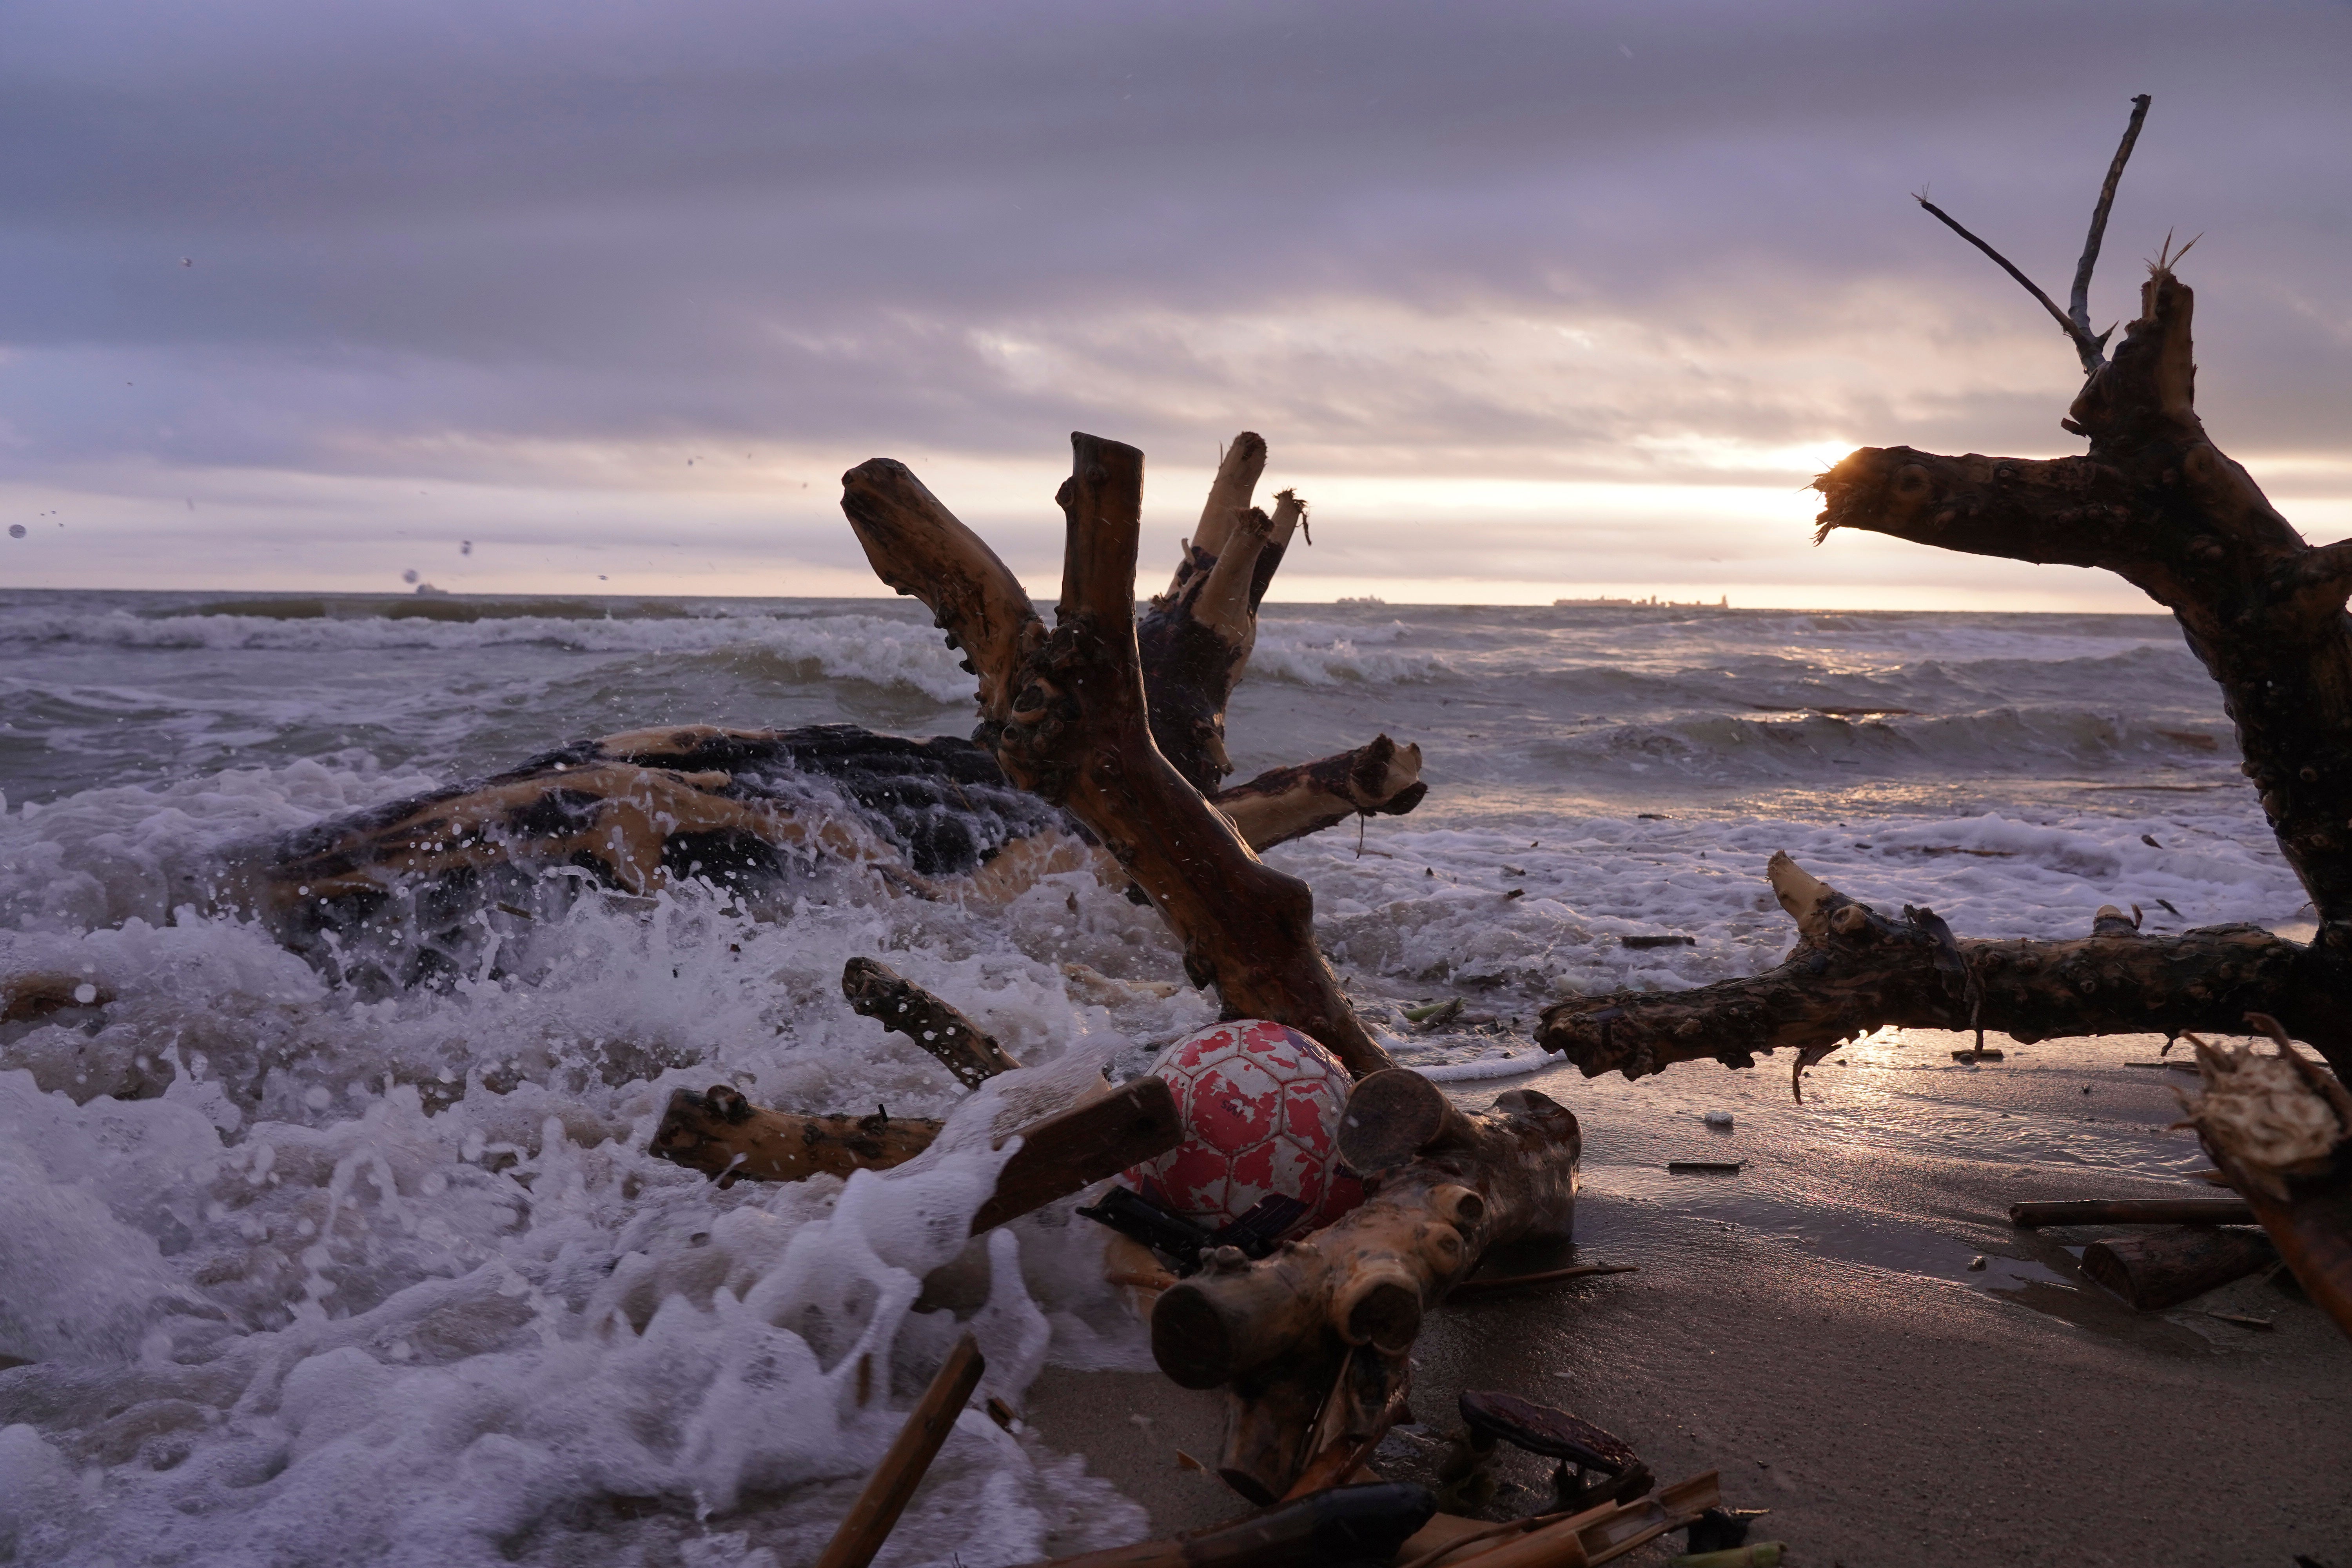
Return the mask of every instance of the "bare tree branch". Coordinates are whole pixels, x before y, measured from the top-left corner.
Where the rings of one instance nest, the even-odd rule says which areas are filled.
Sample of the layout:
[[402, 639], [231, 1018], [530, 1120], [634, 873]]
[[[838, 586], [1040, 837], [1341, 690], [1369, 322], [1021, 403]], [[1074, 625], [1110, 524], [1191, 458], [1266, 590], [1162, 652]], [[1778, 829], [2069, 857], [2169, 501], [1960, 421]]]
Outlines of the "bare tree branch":
[[[2148, 94], [2136, 95], [2132, 114], [2102, 186], [2072, 288], [2069, 311], [2079, 353], [2083, 353], [2085, 374], [2095, 371], [2103, 362], [2103, 348], [2114, 327], [2092, 338], [2088, 310], [2088, 291], [2110, 210], [2122, 174], [2137, 138], [2152, 99]], [[2095, 346], [2086, 352], [2082, 346], [2086, 339]]]
[[2114, 328], [2094, 334], [2089, 327], [2088, 289], [2116, 188], [2152, 100], [2147, 94], [2135, 96], [2133, 114], [2104, 182], [2073, 284], [2070, 310], [2062, 310], [2050, 296], [1998, 251], [1919, 193], [1914, 196], [1920, 205], [1999, 265], [2050, 313], [2074, 346], [2086, 377], [2105, 365], [2105, 345]]
[[1915, 193], [1915, 199], [1920, 205], [1994, 261], [2044, 307], [2092, 368], [2102, 363], [2098, 345], [2089, 338], [2042, 289], [2036, 285], [2001, 254], [1923, 195]]

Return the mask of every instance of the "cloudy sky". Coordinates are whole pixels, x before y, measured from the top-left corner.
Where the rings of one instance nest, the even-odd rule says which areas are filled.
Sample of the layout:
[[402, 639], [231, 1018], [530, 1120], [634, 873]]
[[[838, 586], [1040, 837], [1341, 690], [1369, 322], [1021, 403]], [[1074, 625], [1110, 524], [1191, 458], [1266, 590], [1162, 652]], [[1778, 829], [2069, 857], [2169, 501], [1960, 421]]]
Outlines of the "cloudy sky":
[[2060, 294], [2133, 92], [2156, 100], [2116, 206], [2093, 308], [2102, 322], [2132, 314], [2140, 267], [2169, 230], [2203, 236], [2183, 273], [2199, 289], [2201, 407], [2214, 434], [2315, 541], [2352, 533], [2352, 5], [1393, 4], [493, 0], [13, 0], [0, 65], [0, 584], [400, 590], [404, 570], [461, 592], [875, 593], [835, 507], [840, 471], [876, 454], [903, 458], [1035, 584], [1054, 579], [1069, 429], [1117, 436], [1148, 451], [1150, 552], [1169, 556], [1225, 437], [1253, 426], [1313, 507], [1315, 542], [1285, 571], [1287, 596], [1500, 601], [1620, 592], [1805, 605], [2134, 608], [2120, 583], [1846, 536], [1812, 549], [1807, 477], [1862, 443], [2046, 456], [2080, 448], [2055, 426], [2076, 384], [2072, 352], [2024, 294], [1908, 201], [1922, 187]]

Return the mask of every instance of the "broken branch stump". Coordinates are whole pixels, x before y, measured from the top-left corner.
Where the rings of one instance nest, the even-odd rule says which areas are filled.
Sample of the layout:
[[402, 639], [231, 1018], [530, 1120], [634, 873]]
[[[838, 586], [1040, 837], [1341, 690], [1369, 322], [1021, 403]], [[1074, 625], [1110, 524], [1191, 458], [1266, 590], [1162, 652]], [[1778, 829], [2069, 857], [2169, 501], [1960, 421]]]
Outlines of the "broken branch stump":
[[817, 1568], [866, 1568], [884, 1542], [950, 1433], [961, 1411], [977, 1387], [985, 1364], [974, 1337], [969, 1331], [959, 1339], [818, 1561]]
[[2249, 1275], [2276, 1261], [2276, 1250], [2260, 1231], [2230, 1227], [2195, 1226], [2102, 1240], [2089, 1245], [2082, 1258], [2083, 1272], [2139, 1310], [2160, 1310]]
[[2204, 1091], [2187, 1103], [2189, 1119], [2217, 1168], [2245, 1200], [2308, 1296], [2352, 1337], [2352, 1091], [2293, 1049], [2274, 1018], [2252, 1013], [2245, 1023], [2272, 1036], [2280, 1054], [2266, 1058], [2251, 1051], [2220, 1050], [2194, 1038]]
[[[704, 1094], [676, 1090], [650, 1152], [717, 1178], [799, 1182], [817, 1173], [845, 1175], [856, 1169], [886, 1169], [913, 1158], [934, 1141], [942, 1123], [924, 1119], [802, 1115], [756, 1108], [732, 1089], [716, 1085]], [[1165, 1081], [1148, 1075], [1018, 1130], [1022, 1143], [999, 1173], [996, 1188], [971, 1222], [973, 1235], [1007, 1222], [1176, 1146], [1183, 1135], [1181, 1119]]]
[[840, 983], [845, 996], [857, 1014], [878, 1020], [887, 1030], [902, 1034], [938, 1060], [968, 1088], [976, 1088], [990, 1078], [1020, 1066], [997, 1042], [951, 1005], [870, 957], [848, 959]]

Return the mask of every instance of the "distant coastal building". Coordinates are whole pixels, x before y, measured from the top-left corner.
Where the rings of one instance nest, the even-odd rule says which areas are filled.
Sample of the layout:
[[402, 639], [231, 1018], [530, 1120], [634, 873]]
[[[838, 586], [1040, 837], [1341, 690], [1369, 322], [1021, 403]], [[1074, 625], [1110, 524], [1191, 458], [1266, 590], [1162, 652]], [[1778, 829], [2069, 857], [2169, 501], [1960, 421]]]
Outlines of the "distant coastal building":
[[1643, 599], [1614, 597], [1561, 598], [1554, 600], [1554, 607], [1650, 607], [1675, 609], [1728, 608], [1727, 594], [1721, 597], [1716, 605], [1710, 605], [1702, 601], [1678, 602], [1663, 600], [1654, 595]]

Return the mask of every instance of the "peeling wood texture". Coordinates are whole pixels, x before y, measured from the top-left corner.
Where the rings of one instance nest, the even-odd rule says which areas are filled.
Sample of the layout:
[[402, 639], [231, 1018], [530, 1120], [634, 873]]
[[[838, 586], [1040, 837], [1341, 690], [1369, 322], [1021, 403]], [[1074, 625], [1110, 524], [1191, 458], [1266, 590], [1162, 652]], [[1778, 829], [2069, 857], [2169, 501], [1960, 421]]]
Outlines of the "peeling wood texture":
[[2257, 1014], [2245, 1022], [2273, 1038], [2279, 1055], [2266, 1058], [2252, 1050], [2220, 1049], [2195, 1040], [2203, 1092], [2184, 1098], [2189, 1121], [2219, 1171], [2242, 1196], [2305, 1292], [2352, 1338], [2352, 1091], [2294, 1051], [2275, 1020]]
[[993, 751], [1010, 781], [1070, 810], [1151, 900], [1182, 945], [1187, 976], [1219, 992], [1228, 1016], [1263, 1016], [1290, 1025], [1321, 1042], [1360, 1076], [1390, 1064], [1350, 1010], [1312, 938], [1312, 898], [1305, 884], [1260, 862], [1234, 826], [1161, 755], [1150, 730], [1137, 638], [1133, 593], [1143, 477], [1142, 454], [1129, 446], [1074, 434], [1074, 474], [1059, 493], [1066, 531], [1063, 592], [1050, 633], [1007, 568], [896, 462], [877, 458], [845, 474], [844, 509], [877, 573], [894, 586], [917, 595], [970, 653], [981, 675], [979, 742]]
[[[1236, 1489], [1262, 1502], [1285, 1495], [1310, 1458], [1351, 1425], [1369, 1430], [1409, 1379], [1406, 1359], [1423, 1318], [1496, 1243], [1571, 1233], [1581, 1134], [1573, 1114], [1538, 1092], [1507, 1091], [1486, 1113], [1463, 1113], [1426, 1078], [1394, 1068], [1358, 1084], [1339, 1132], [1341, 1157], [1365, 1178], [1370, 1195], [1360, 1208], [1253, 1264], [1230, 1248], [1211, 1255], [1203, 1271], [1168, 1289], [1152, 1309], [1154, 1359], [1168, 1376], [1187, 1388], [1231, 1387], [1226, 1441], [1219, 1470]], [[1317, 1442], [1316, 1417], [1335, 1388], [1349, 1408], [1338, 1431]]]
[[2022, 1042], [2080, 1035], [2238, 1030], [2250, 1009], [2308, 998], [2298, 1017], [2307, 1036], [2352, 1050], [2352, 1030], [2323, 993], [2308, 989], [2314, 958], [2305, 947], [2253, 925], [2221, 926], [2162, 937], [2142, 934], [2111, 910], [2094, 920], [2099, 934], [2065, 941], [1957, 939], [1931, 910], [1910, 909], [1893, 919], [1835, 890], [1780, 853], [1768, 871], [1776, 895], [1798, 923], [1798, 942], [1780, 964], [1760, 975], [1671, 993], [1623, 993], [1571, 999], [1545, 1009], [1537, 1038], [1593, 1077], [1611, 1070], [1639, 1079], [1682, 1061], [1714, 1059], [1734, 1068], [1752, 1067], [1756, 1056], [1787, 1048], [1797, 1056], [1791, 1072], [1818, 1061], [1846, 1040], [1885, 1026], [1999, 1032]]

